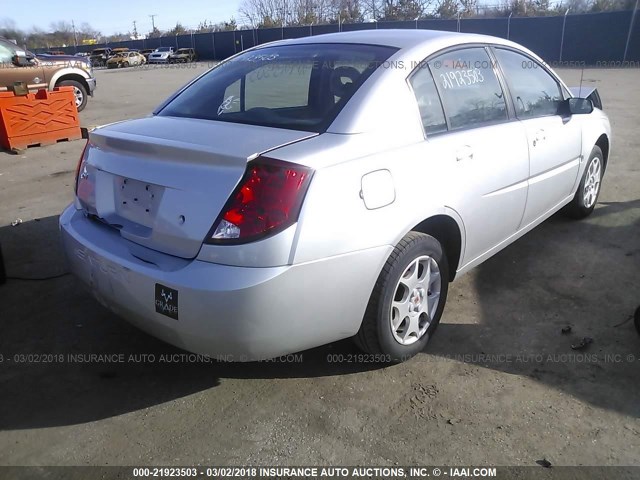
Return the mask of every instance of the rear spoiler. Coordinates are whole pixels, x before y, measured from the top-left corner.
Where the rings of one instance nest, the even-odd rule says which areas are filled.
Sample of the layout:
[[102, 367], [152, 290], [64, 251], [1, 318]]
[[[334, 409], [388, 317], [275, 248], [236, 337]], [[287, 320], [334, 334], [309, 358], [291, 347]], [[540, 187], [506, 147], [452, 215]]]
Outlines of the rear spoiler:
[[602, 103], [601, 98], [598, 91], [596, 87], [590, 86], [581, 86], [577, 87], [568, 87], [573, 97], [582, 98], [586, 98], [590, 99], [593, 103], [594, 107], [602, 110]]

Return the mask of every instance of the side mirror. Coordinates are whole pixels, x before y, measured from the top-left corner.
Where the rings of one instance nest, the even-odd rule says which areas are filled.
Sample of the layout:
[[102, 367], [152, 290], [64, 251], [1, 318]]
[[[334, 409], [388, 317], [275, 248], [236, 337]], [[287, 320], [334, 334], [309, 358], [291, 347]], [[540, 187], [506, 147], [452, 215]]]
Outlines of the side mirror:
[[17, 51], [15, 55], [12, 58], [13, 63], [15, 66], [22, 67], [28, 66], [30, 65], [33, 58], [24, 51]]
[[593, 102], [587, 98], [568, 98], [571, 115], [572, 114], [589, 114], [593, 112], [594, 108]]
[[560, 103], [560, 112], [563, 116], [567, 116], [583, 114], [589, 114], [593, 112], [594, 106], [592, 100], [588, 98], [580, 98], [575, 97], [565, 100]]

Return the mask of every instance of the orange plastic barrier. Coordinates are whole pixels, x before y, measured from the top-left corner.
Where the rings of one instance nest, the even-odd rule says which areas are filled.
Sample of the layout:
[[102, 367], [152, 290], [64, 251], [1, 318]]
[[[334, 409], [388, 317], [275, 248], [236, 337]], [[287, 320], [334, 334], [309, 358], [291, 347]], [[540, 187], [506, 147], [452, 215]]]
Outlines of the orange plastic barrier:
[[52, 92], [43, 89], [25, 96], [17, 96], [12, 92], [0, 92], [0, 145], [6, 149], [17, 151], [31, 146], [52, 144], [59, 141], [80, 139], [82, 137], [80, 128], [73, 87], [56, 87]]

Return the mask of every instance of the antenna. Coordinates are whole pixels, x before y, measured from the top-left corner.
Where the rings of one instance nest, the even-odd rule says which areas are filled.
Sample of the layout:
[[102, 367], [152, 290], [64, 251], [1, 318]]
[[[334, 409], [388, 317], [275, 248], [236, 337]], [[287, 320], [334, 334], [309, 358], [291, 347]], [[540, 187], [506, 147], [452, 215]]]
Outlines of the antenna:
[[584, 65], [582, 66], [580, 82], [579, 93], [578, 97], [581, 98], [581, 93], [583, 81], [584, 69]]

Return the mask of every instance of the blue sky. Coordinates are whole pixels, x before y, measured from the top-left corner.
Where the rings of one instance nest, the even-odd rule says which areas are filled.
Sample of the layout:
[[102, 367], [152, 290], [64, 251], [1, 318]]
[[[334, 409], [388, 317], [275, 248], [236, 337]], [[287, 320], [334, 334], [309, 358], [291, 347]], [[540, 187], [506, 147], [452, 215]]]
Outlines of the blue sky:
[[241, 24], [237, 11], [242, 0], [113, 0], [101, 1], [55, 0], [55, 2], [42, 0], [31, 0], [27, 9], [24, 2], [5, 0], [1, 0], [0, 23], [6, 19], [14, 20], [17, 29], [28, 30], [35, 26], [47, 30], [52, 22], [62, 20], [70, 22], [74, 21], [76, 25], [86, 22], [104, 34], [132, 31], [134, 19], [137, 23], [138, 32], [142, 34], [151, 30], [151, 21], [150, 14], [156, 14], [155, 23], [159, 29], [171, 29], [178, 21], [187, 27], [195, 27], [201, 21], [206, 19], [215, 23], [227, 20], [233, 16]]

